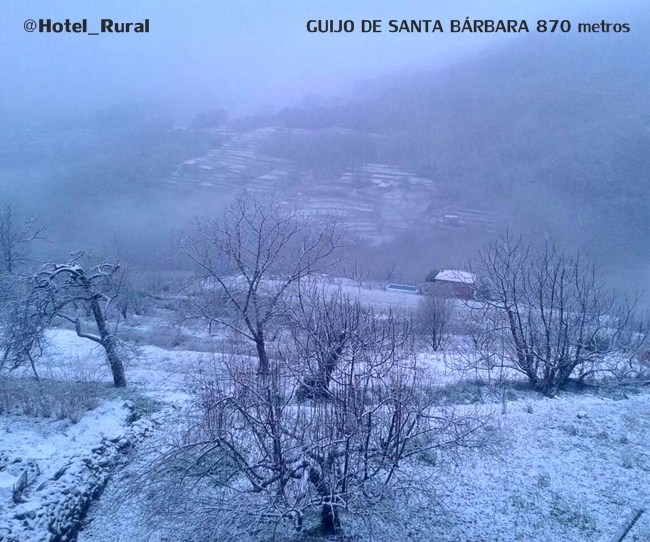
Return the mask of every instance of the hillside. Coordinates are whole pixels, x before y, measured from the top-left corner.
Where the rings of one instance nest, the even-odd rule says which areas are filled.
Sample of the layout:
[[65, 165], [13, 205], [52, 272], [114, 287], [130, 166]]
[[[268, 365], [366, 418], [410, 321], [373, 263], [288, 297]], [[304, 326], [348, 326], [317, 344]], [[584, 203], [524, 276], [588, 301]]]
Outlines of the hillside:
[[[340, 211], [360, 234], [363, 248], [358, 256], [373, 267], [397, 265], [405, 279], [416, 279], [433, 266], [453, 266], [471, 256], [489, 239], [508, 228], [538, 241], [550, 241], [572, 250], [577, 248], [599, 262], [618, 282], [641, 290], [649, 272], [650, 164], [644, 155], [650, 147], [650, 77], [647, 73], [648, 44], [636, 36], [573, 36], [531, 37], [444, 69], [390, 75], [358, 83], [356, 94], [333, 105], [286, 109], [274, 114], [237, 119], [217, 128], [177, 128], [151, 111], [129, 106], [64, 126], [13, 132], [4, 140], [0, 178], [10, 195], [28, 196], [30, 205], [46, 219], [55, 216], [61, 236], [81, 243], [85, 234], [105, 245], [118, 237], [124, 253], [140, 258], [165, 248], [169, 229], [179, 227], [195, 214], [215, 213], [223, 201], [240, 189], [269, 193], [303, 208]], [[73, 206], [78, 210], [61, 222], [61, 212]], [[30, 197], [36, 185], [39, 197]]]

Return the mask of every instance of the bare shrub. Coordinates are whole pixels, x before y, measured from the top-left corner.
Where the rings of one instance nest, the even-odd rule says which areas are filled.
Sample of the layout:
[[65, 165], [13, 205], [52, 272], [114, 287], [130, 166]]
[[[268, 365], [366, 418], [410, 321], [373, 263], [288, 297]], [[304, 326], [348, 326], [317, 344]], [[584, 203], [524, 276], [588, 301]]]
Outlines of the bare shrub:
[[645, 350], [636, 355], [636, 360], [639, 364], [643, 371], [650, 373], [650, 350]]
[[428, 295], [418, 302], [418, 308], [415, 315], [416, 332], [421, 344], [432, 351], [437, 351], [444, 348], [449, 339], [450, 333], [450, 327], [453, 315], [453, 303], [450, 299], [439, 296]]
[[648, 350], [648, 341], [650, 337], [650, 320], [646, 314], [632, 322], [624, 329], [618, 341], [619, 349], [609, 356], [608, 365], [616, 380], [620, 383], [646, 381], [650, 380], [650, 350]]
[[248, 357], [225, 356], [214, 372], [203, 379], [187, 426], [154, 466], [135, 482], [155, 523], [177, 520], [189, 530], [182, 535], [189, 540], [256, 539], [285, 528], [300, 531], [315, 523], [322, 534], [338, 533], [344, 515], [363, 516], [393, 507], [394, 500], [417, 491], [433, 492], [432, 486], [418, 483], [427, 478], [421, 459], [436, 451], [453, 455], [460, 447], [484, 447], [491, 432], [484, 432], [487, 418], [471, 407], [456, 410], [437, 405], [427, 387], [428, 373], [418, 365], [408, 343], [400, 342], [401, 325], [396, 319], [363, 318], [364, 324], [355, 329], [331, 370], [327, 396], [298, 401], [296, 396], [304, 381], [296, 375], [296, 360], [289, 365], [275, 359], [269, 374], [262, 378]]
[[42, 418], [51, 418], [59, 420], [68, 419], [73, 423], [77, 423], [87, 411], [98, 407], [104, 396], [103, 387], [98, 382], [86, 381], [66, 381], [43, 379], [37, 381], [33, 379], [12, 376], [0, 378], [0, 413], [7, 413], [22, 414]]

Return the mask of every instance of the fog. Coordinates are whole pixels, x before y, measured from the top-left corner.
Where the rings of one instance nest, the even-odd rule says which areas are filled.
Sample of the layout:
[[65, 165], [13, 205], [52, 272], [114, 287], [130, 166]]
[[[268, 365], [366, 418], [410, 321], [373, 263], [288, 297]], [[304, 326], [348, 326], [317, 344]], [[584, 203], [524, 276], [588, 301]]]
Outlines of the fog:
[[[628, 20], [633, 7], [611, 9], [607, 2], [590, 2], [587, 10], [580, 2], [568, 7], [559, 1], [543, 3], [513, 1], [492, 3], [489, 8], [479, 1], [432, 4], [421, 0], [400, 3], [399, 7], [388, 1], [343, 2], [322, 0], [315, 2], [262, 2], [248, 0], [231, 5], [205, 0], [193, 1], [191, 7], [181, 7], [177, 2], [161, 1], [124, 2], [44, 1], [3, 2], [0, 100], [6, 113], [17, 112], [28, 117], [59, 117], [115, 104], [145, 101], [164, 105], [184, 114], [218, 104], [237, 114], [254, 112], [261, 106], [283, 107], [314, 93], [336, 96], [347, 92], [354, 81], [378, 74], [414, 67], [436, 68], [513, 38], [490, 35], [457, 35], [361, 34], [308, 34], [305, 27], [309, 19], [357, 20], [366, 19], [425, 19], [504, 18], [533, 20], [543, 16], [564, 19], [579, 14], [592, 14], [597, 19], [613, 13]], [[89, 20], [89, 31], [98, 30], [100, 19], [109, 17], [117, 21], [150, 20], [151, 29], [148, 34], [111, 35], [94, 37], [78, 34], [42, 34], [23, 31], [24, 19]]]
[[[371, 267], [398, 265], [403, 280], [418, 281], [430, 266], [457, 265], [505, 228], [573, 250], [581, 249], [605, 268], [614, 282], [644, 290], [650, 258], [647, 223], [650, 216], [647, 176], [648, 120], [648, 10], [642, 2], [617, 5], [612, 2], [495, 2], [354, 2], [192, 2], [191, 8], [166, 1], [88, 2], [80, 0], [5, 2], [0, 22], [0, 194], [46, 225], [51, 241], [47, 251], [67, 251], [83, 246], [101, 252], [114, 250], [141, 263], [160, 260], [169, 250], [169, 236], [196, 214], [213, 214], [239, 188], [277, 193], [299, 207], [342, 211], [368, 240], [359, 256]], [[89, 31], [98, 30], [101, 18], [119, 21], [150, 21], [150, 32], [98, 35], [25, 32], [24, 20], [88, 21]], [[527, 19], [532, 31], [520, 34], [449, 33], [448, 20], [476, 19]], [[441, 19], [445, 33], [388, 33], [388, 19]], [[313, 19], [352, 20], [358, 25], [353, 33], [308, 33], [305, 24]], [[630, 33], [578, 34], [577, 22], [629, 22]], [[573, 21], [572, 33], [537, 34], [534, 21], [541, 18]], [[360, 33], [360, 19], [382, 19], [382, 34]], [[220, 120], [205, 124], [205, 112], [217, 112]], [[381, 185], [382, 167], [390, 170], [391, 182]]]

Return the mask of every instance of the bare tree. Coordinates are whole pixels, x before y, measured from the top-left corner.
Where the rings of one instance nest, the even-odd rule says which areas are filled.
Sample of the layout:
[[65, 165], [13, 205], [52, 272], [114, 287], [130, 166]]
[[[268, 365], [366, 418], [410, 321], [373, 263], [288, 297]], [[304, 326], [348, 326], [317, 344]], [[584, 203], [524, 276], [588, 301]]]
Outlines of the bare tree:
[[21, 219], [21, 218], [15, 205], [11, 203], [3, 203], [0, 209], [0, 244], [1, 272], [11, 275], [17, 272], [20, 266], [25, 264], [28, 260], [27, 255], [30, 243], [38, 239], [42, 239], [41, 235], [44, 228], [38, 226], [35, 219]]
[[617, 298], [613, 290], [606, 288], [596, 268], [579, 255], [571, 257], [547, 246], [542, 251], [534, 251], [519, 240], [507, 235], [490, 244], [479, 256], [474, 271], [483, 278], [486, 293], [481, 304], [473, 307], [472, 313], [476, 322], [474, 344], [479, 349], [478, 359], [485, 363], [486, 368], [504, 368], [523, 374], [537, 390], [548, 393], [565, 385], [571, 376], [582, 380], [604, 369], [604, 362], [612, 353], [625, 351], [632, 357], [645, 339], [644, 333], [631, 334], [626, 331], [633, 320], [635, 303]]
[[301, 374], [301, 384], [297, 391], [298, 400], [311, 399], [329, 399], [329, 388], [333, 373], [345, 349], [358, 331], [370, 312], [357, 300], [353, 300], [340, 290], [333, 292], [315, 282], [303, 284], [294, 301], [289, 307], [292, 341], [287, 352], [282, 353], [286, 359], [294, 359], [294, 364]]
[[153, 296], [153, 294], [146, 290], [142, 283], [143, 283], [141, 276], [130, 270], [124, 270], [123, 274], [120, 278], [120, 287], [115, 300], [115, 305], [121, 316], [126, 322], [130, 313], [139, 316], [145, 314], [148, 304]]
[[282, 313], [284, 297], [310, 274], [322, 271], [334, 263], [336, 252], [342, 242], [343, 231], [337, 216], [305, 216], [294, 210], [284, 210], [281, 204], [254, 198], [243, 192], [226, 210], [221, 220], [198, 220], [194, 232], [182, 240], [180, 248], [199, 268], [200, 292], [195, 298], [195, 314], [209, 322], [225, 326], [254, 343], [259, 363], [258, 368], [259, 374], [268, 374], [270, 370], [268, 347], [268, 332], [277, 317]]
[[[226, 372], [217, 371], [200, 385], [201, 392], [185, 432], [137, 483], [150, 488], [146, 505], [154, 507], [158, 518], [186, 512], [179, 509], [178, 500], [163, 495], [180, 496], [196, 520], [191, 527], [204, 530], [195, 539], [218, 537], [243, 539], [245, 535], [260, 538], [262, 526], [281, 526], [286, 519], [298, 531], [315, 515], [324, 535], [339, 531], [342, 512], [365, 515], [375, 506], [394, 507], [394, 498], [408, 494], [416, 487], [429, 492], [432, 488], [417, 485], [424, 472], [416, 467], [422, 454], [451, 452], [461, 447], [478, 447], [486, 444], [485, 418], [470, 409], [458, 413], [435, 405], [434, 394], [427, 393], [427, 370], [418, 366], [409, 343], [409, 323], [390, 316], [378, 318], [369, 310], [338, 356], [329, 376], [328, 398], [324, 401], [295, 401], [303, 380], [295, 375], [295, 359], [282, 368], [276, 365], [268, 379], [259, 379], [254, 368], [238, 355], [221, 360]], [[172, 486], [161, 489], [160, 482], [166, 479]]]
[[[59, 318], [73, 323], [78, 336], [96, 342], [102, 346], [106, 354], [111, 370], [115, 387], [127, 386], [123, 363], [118, 351], [118, 345], [114, 330], [109, 327], [108, 316], [111, 303], [119, 291], [120, 279], [120, 265], [105, 263], [84, 268], [79, 262], [84, 252], [73, 253], [73, 259], [65, 264], [50, 263], [43, 266], [33, 277], [34, 290], [39, 296], [39, 313], [48, 322]], [[98, 333], [89, 333], [83, 329], [79, 312], [90, 313]]]
[[39, 312], [36, 296], [25, 281], [22, 280], [13, 284], [11, 299], [6, 300], [2, 313], [3, 322], [0, 328], [0, 346], [1, 350], [0, 369], [15, 370], [28, 362], [37, 380], [39, 379], [35, 361], [42, 355], [46, 344], [45, 332], [45, 324]]
[[38, 226], [35, 219], [22, 219], [14, 203], [0, 203], [0, 369], [14, 370], [28, 362], [37, 378], [35, 360], [42, 352], [45, 340], [44, 327], [35, 311], [33, 295], [27, 284], [27, 276], [29, 272], [29, 247], [35, 241], [41, 239], [43, 228]]
[[25, 277], [26, 265], [29, 261], [28, 255], [30, 243], [42, 238], [41, 234], [44, 228], [37, 227], [35, 219], [22, 219], [15, 205], [11, 203], [0, 203], [0, 307], [3, 305], [7, 306], [18, 298], [18, 294]]
[[394, 278], [398, 275], [398, 270], [397, 265], [395, 262], [384, 265], [383, 270], [383, 275], [382, 280], [388, 283], [392, 282]]
[[371, 271], [369, 268], [365, 269], [361, 267], [357, 260], [354, 260], [353, 264], [344, 268], [344, 273], [345, 277], [352, 281], [356, 283], [359, 292], [364, 282], [369, 278]]
[[453, 313], [453, 305], [451, 300], [441, 296], [427, 295], [419, 301], [417, 310], [415, 316], [417, 335], [425, 346], [433, 351], [437, 351], [443, 348], [448, 340], [450, 335], [449, 330]]

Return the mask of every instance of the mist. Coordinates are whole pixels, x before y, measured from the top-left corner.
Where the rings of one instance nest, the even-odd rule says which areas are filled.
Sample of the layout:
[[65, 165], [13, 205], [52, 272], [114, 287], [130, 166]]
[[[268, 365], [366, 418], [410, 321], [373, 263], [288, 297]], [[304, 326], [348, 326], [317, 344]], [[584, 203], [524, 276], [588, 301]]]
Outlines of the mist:
[[[33, 119], [62, 117], [125, 103], [144, 102], [163, 106], [180, 115], [218, 105], [237, 115], [254, 112], [263, 105], [278, 107], [289, 105], [311, 94], [330, 96], [346, 95], [353, 82], [376, 75], [415, 67], [438, 68], [514, 38], [495, 35], [414, 35], [317, 34], [306, 33], [306, 22], [312, 19], [353, 20], [370, 19], [404, 19], [525, 18], [533, 20], [551, 12], [555, 18], [619, 16], [626, 20], [639, 10], [632, 4], [612, 10], [607, 2], [590, 2], [588, 10], [576, 5], [568, 8], [558, 1], [537, 8], [534, 2], [500, 2], [487, 7], [476, 1], [434, 6], [422, 1], [403, 3], [398, 10], [389, 2], [357, 2], [353, 7], [344, 2], [318, 1], [306, 5], [300, 1], [261, 3], [249, 0], [230, 7], [204, 0], [193, 2], [191, 9], [181, 9], [176, 3], [147, 1], [134, 4], [125, 2], [31, 1], [7, 3], [3, 8], [2, 63], [3, 84], [0, 93], [0, 102], [10, 118], [17, 114]], [[145, 35], [132, 34], [97, 36], [31, 33], [23, 31], [24, 19], [86, 20], [97, 31], [101, 17], [121, 21], [151, 20], [151, 31]]]
[[[431, 267], [459, 265], [497, 233], [510, 229], [570, 250], [583, 250], [607, 270], [612, 279], [630, 289], [644, 289], [650, 252], [645, 233], [648, 216], [647, 162], [638, 155], [647, 146], [648, 82], [647, 10], [640, 3], [615, 6], [605, 1], [566, 6], [562, 3], [500, 2], [488, 7], [477, 1], [434, 6], [417, 0], [396, 7], [389, 2], [260, 3], [248, 1], [230, 7], [202, 0], [183, 10], [173, 2], [106, 3], [26, 1], [5, 6], [0, 41], [0, 192], [47, 226], [52, 241], [47, 250], [67, 251], [90, 245], [96, 251], [115, 250], [125, 258], [156, 265], [170, 254], [170, 238], [194, 216], [215, 214], [238, 189], [277, 193], [297, 207], [344, 212], [360, 236], [358, 257], [370, 267], [398, 266], [403, 280], [418, 281]], [[462, 19], [537, 19], [543, 17], [563, 20], [629, 22], [633, 31], [625, 34], [531, 33], [388, 33], [388, 19]], [[25, 32], [25, 19], [87, 20], [92, 31], [105, 16], [121, 21], [150, 21], [150, 33], [101, 35]], [[356, 20], [354, 33], [308, 33], [307, 20]], [[382, 34], [360, 33], [360, 19], [382, 19]], [[392, 173], [391, 187], [379, 187], [371, 180], [384, 165]], [[422, 188], [407, 179], [426, 178]], [[205, 123], [217, 111], [218, 121]]]

